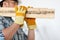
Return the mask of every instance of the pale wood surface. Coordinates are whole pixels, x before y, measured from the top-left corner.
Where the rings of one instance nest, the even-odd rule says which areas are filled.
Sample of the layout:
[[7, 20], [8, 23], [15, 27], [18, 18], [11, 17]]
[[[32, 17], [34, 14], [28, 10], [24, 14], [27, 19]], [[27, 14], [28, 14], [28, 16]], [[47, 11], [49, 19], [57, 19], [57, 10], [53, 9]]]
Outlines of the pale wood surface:
[[[55, 14], [54, 10], [55, 11], [54, 9], [42, 8], [30, 8], [27, 10], [26, 17], [31, 18], [54, 18]], [[6, 8], [0, 7], [0, 16], [13, 17], [15, 16], [15, 9], [13, 8]]]

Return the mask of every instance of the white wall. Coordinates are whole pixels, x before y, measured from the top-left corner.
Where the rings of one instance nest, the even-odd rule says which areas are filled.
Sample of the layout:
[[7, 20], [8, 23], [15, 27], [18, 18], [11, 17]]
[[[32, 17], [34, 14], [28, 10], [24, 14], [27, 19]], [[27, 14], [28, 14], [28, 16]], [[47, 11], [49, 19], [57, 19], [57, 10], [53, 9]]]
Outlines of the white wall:
[[47, 19], [37, 18], [36, 21], [37, 25], [36, 34], [36, 38], [34, 39], [39, 40], [60, 40], [60, 0], [21, 0], [21, 4], [20, 5], [30, 6], [34, 7], [45, 8], [54, 8], [55, 10], [55, 18], [53, 19], [49, 19], [45, 18]]
[[23, 3], [19, 5], [22, 5], [29, 6], [42, 8], [54, 8], [55, 10], [55, 18], [53, 19], [41, 19], [43, 18], [37, 19], [39, 18], [36, 19], [37, 27], [36, 34], [36, 38], [34, 39], [39, 40], [60, 40], [60, 0], [21, 0], [22, 2]]

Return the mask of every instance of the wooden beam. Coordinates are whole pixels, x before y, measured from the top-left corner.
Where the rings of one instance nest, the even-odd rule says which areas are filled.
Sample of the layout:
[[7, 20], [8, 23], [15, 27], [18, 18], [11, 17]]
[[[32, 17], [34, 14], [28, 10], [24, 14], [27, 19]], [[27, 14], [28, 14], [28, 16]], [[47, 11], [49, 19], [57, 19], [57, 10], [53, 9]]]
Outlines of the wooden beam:
[[[30, 8], [27, 10], [26, 17], [29, 18], [54, 18], [55, 13], [54, 10], [54, 9], [42, 8]], [[15, 9], [13, 8], [8, 8], [0, 7], [0, 16], [13, 17], [15, 16]]]

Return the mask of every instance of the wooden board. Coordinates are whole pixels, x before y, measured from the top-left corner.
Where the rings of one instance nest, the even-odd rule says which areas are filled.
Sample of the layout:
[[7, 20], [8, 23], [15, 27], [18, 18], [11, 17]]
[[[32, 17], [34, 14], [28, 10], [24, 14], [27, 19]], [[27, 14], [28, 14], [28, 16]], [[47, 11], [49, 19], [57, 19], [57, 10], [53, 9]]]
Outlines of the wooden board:
[[[26, 17], [29, 18], [54, 18], [55, 14], [54, 9], [42, 8], [30, 8], [27, 10]], [[13, 8], [8, 8], [0, 7], [0, 16], [13, 17], [15, 16], [15, 9]]]

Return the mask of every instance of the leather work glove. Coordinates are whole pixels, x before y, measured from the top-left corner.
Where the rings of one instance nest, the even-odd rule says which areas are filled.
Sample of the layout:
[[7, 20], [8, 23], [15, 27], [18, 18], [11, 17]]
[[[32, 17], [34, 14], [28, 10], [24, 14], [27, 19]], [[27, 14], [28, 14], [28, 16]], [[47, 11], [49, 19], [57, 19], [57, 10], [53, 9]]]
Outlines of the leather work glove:
[[[30, 30], [36, 29], [36, 27], [35, 18], [25, 18], [26, 24], [27, 22], [28, 29], [32, 29]], [[27, 10], [29, 8], [33, 8], [29, 6], [28, 6]]]
[[32, 30], [36, 28], [35, 18], [25, 18], [26, 24], [27, 22], [28, 29], [31, 29]]
[[20, 7], [16, 6], [15, 8], [16, 14], [15, 19], [15, 23], [22, 25], [23, 25], [24, 21], [25, 14], [27, 10], [28, 9], [24, 6], [18, 6]]

